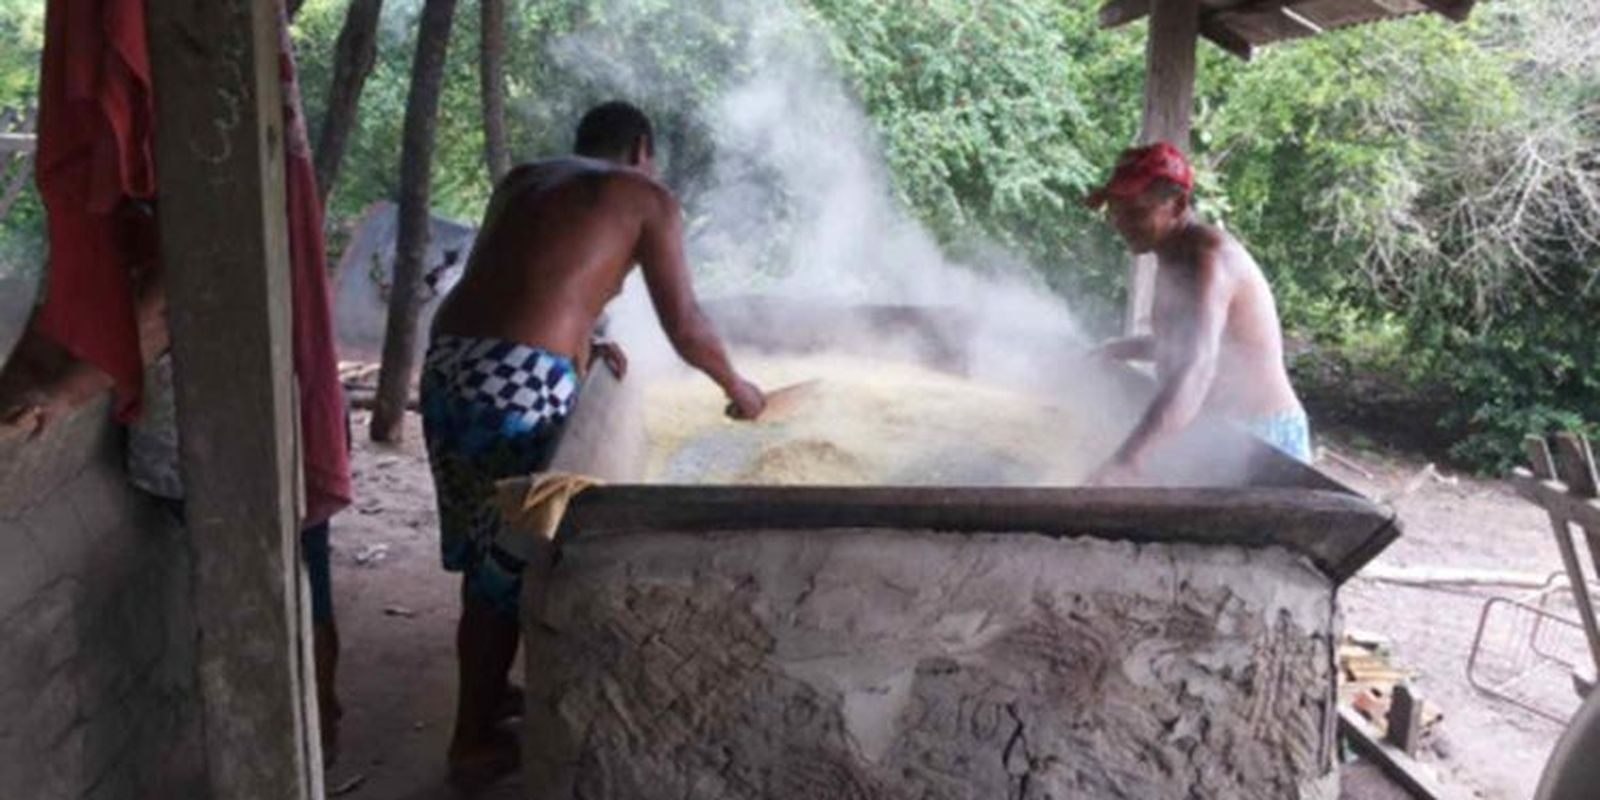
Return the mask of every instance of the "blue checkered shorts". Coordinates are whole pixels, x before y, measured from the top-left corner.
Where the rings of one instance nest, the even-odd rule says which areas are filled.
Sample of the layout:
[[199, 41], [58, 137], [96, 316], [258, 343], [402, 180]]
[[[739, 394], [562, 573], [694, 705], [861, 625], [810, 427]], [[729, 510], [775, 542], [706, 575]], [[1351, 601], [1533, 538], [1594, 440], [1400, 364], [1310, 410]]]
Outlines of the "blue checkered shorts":
[[462, 572], [468, 589], [513, 618], [518, 613], [523, 559], [494, 544], [501, 518], [493, 503], [496, 481], [541, 471], [548, 465], [558, 433], [576, 400], [578, 381], [571, 359], [538, 348], [495, 338], [436, 336], [431, 342], [423, 370], [420, 389], [424, 429], [439, 509], [442, 563], [447, 570]]
[[1308, 419], [1304, 411], [1294, 410], [1264, 415], [1240, 421], [1242, 425], [1253, 435], [1303, 463], [1310, 463], [1312, 459], [1311, 439]]

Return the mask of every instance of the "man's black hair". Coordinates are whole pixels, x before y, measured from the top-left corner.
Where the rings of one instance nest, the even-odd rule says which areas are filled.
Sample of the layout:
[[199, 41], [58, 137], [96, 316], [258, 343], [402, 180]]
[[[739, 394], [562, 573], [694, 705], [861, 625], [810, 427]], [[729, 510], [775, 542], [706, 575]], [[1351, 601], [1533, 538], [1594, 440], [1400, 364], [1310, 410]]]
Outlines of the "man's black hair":
[[638, 107], [623, 101], [610, 101], [594, 107], [585, 114], [577, 127], [574, 150], [577, 155], [594, 158], [610, 159], [627, 157], [642, 137], [645, 142], [645, 153], [653, 155], [653, 130], [648, 118]]

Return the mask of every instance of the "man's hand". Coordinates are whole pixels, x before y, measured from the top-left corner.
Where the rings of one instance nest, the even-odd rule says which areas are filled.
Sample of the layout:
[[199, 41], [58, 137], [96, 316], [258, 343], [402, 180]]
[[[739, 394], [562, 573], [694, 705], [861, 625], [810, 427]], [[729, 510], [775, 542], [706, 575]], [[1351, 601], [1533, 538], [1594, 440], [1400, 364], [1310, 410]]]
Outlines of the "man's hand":
[[595, 338], [591, 345], [590, 368], [597, 359], [603, 360], [616, 378], [620, 379], [624, 378], [627, 371], [628, 361], [625, 353], [618, 343], [609, 339]]
[[728, 391], [729, 403], [726, 410], [727, 415], [735, 419], [749, 421], [757, 419], [765, 409], [766, 403], [764, 394], [758, 387], [740, 377]]

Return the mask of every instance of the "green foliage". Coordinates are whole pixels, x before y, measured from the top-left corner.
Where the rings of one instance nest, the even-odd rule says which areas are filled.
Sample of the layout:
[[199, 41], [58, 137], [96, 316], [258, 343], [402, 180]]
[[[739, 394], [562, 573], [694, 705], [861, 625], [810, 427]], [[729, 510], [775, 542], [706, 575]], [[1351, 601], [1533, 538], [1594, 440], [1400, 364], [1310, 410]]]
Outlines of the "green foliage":
[[[1449, 398], [1438, 424], [1456, 437], [1455, 456], [1490, 470], [1505, 465], [1525, 432], [1561, 427], [1591, 430], [1600, 418], [1600, 345], [1584, 328], [1600, 309], [1600, 15], [1592, 3], [1504, 0], [1481, 4], [1465, 27], [1428, 15], [1269, 47], [1248, 64], [1201, 44], [1194, 142], [1201, 209], [1241, 237], [1272, 280], [1286, 324], [1302, 339], [1360, 369], [1383, 373], [1420, 396]], [[719, 151], [714, 111], [729, 91], [771, 64], [761, 58], [815, 59], [833, 74], [869, 117], [896, 200], [955, 256], [980, 262], [998, 247], [1021, 256], [1088, 315], [1108, 325], [1119, 305], [1126, 257], [1108, 227], [1076, 202], [1137, 132], [1144, 66], [1143, 25], [1101, 31], [1094, 3], [1047, 0], [803, 0], [789, 8], [724, 0], [523, 0], [511, 3], [507, 59], [510, 148], [518, 160], [568, 151], [571, 125], [584, 107], [619, 93], [641, 104], [657, 121], [665, 178], [687, 202], [691, 234], [712, 227], [714, 210], [701, 202], [709, 176], [740, 154]], [[378, 53], [329, 214], [335, 224], [394, 194], [419, 1], [386, 0]], [[490, 190], [483, 160], [477, 75], [478, 13], [463, 3], [453, 32], [438, 131], [434, 200], [443, 213], [475, 219]], [[0, 105], [32, 102], [45, 6], [36, 0], [0, 0]], [[312, 132], [320, 119], [345, 0], [306, 0], [293, 29]], [[0, 264], [38, 261], [42, 216], [29, 196], [0, 225]], [[768, 230], [781, 230], [792, 195], [753, 165]], [[797, 117], [792, 125], [811, 130], [822, 122]]]
[[1522, 434], [1600, 421], [1600, 352], [1582, 332], [1582, 320], [1594, 318], [1600, 225], [1600, 108], [1594, 25], [1572, 25], [1560, 7], [1522, 0], [1485, 5], [1469, 26], [1453, 26], [1432, 17], [1350, 31], [1270, 50], [1254, 63], [1225, 70], [1205, 87], [1199, 157], [1220, 175], [1228, 223], [1247, 243], [1274, 283], [1287, 322], [1327, 349], [1360, 350], [1365, 330], [1385, 330], [1383, 356], [1360, 352], [1360, 360], [1410, 381], [1416, 394], [1450, 392], [1451, 401], [1439, 423], [1457, 442], [1452, 454], [1484, 469], [1500, 469], [1515, 458]]
[[[36, 104], [38, 66], [43, 44], [44, 4], [33, 0], [0, 0], [0, 107], [25, 108]], [[44, 256], [43, 209], [30, 183], [0, 223], [0, 291], [16, 291], [35, 285], [42, 270]]]
[[[397, 196], [399, 164], [406, 103], [421, 4], [412, 0], [387, 0], [380, 25], [376, 61], [362, 95], [355, 129], [352, 133], [339, 180], [328, 205], [330, 217], [338, 219], [356, 216], [372, 202]], [[433, 202], [440, 213], [467, 218], [477, 217], [490, 192], [484, 158], [477, 76], [478, 15], [474, 4], [461, 4], [453, 26], [439, 111], [433, 175]], [[338, 0], [307, 0], [296, 18], [294, 33], [305, 105], [314, 137], [324, 109], [335, 41], [344, 18], [346, 3]]]
[[1055, 285], [1076, 295], [1111, 295], [1123, 263], [1103, 226], [1078, 203], [1131, 134], [1130, 124], [1104, 125], [1125, 115], [1095, 115], [1105, 98], [1136, 93], [1142, 51], [1128, 35], [1078, 36], [1089, 16], [1035, 0], [1006, 0], [977, 4], [956, 0], [865, 2], [814, 0], [809, 5], [831, 34], [832, 53], [879, 132], [899, 197], [949, 248], [966, 257], [992, 242], [1027, 257]]
[[37, 89], [37, 73], [43, 42], [45, 4], [35, 0], [0, 0], [0, 107], [7, 106], [20, 107], [34, 104]]

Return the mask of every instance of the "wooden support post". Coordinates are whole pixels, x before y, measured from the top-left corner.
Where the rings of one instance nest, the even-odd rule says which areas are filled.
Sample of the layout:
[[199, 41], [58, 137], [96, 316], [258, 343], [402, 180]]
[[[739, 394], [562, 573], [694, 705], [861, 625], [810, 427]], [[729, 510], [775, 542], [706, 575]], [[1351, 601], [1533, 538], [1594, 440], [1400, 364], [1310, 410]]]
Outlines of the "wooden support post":
[[282, 101], [279, 80], [279, 3], [247, 0], [148, 0], [147, 30], [155, 84], [161, 246], [168, 289], [188, 526], [195, 556], [194, 601], [199, 626], [198, 671], [202, 695], [205, 757], [211, 797], [296, 800], [317, 796], [317, 743], [307, 736], [300, 661], [302, 630], [297, 568], [296, 447], [290, 339], [290, 281], [285, 214]]
[[[1200, 0], [1164, 0], [1151, 4], [1146, 55], [1145, 103], [1141, 135], [1142, 143], [1166, 139], [1187, 152], [1192, 111], [1200, 17]], [[1149, 331], [1155, 280], [1155, 258], [1150, 255], [1134, 256], [1130, 268], [1124, 329], [1127, 334], [1135, 335]]]

